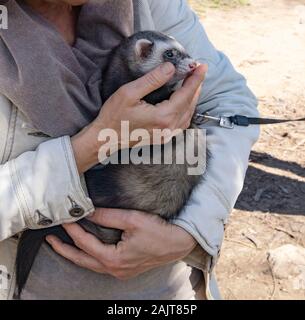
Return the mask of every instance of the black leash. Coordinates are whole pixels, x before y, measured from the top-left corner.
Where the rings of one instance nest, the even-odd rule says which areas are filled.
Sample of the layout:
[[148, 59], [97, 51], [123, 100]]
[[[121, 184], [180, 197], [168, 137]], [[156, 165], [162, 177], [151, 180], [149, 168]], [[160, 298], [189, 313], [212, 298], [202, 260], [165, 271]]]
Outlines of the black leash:
[[224, 116], [214, 117], [207, 114], [201, 114], [197, 113], [195, 116], [194, 120], [195, 124], [199, 125], [211, 120], [214, 121], [218, 122], [219, 126], [224, 128], [233, 129], [235, 125], [247, 127], [251, 125], [260, 125], [275, 124], [291, 122], [298, 122], [305, 121], [305, 118], [297, 119], [281, 119], [261, 118], [257, 118], [244, 116], [240, 115], [230, 116]]

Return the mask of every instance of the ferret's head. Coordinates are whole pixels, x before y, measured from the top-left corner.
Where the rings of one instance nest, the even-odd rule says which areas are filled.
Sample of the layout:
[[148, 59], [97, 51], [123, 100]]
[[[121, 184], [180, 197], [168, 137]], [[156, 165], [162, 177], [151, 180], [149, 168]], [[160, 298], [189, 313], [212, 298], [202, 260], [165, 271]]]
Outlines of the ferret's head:
[[170, 82], [170, 84], [174, 84], [184, 79], [194, 71], [197, 66], [197, 62], [191, 58], [182, 45], [178, 41], [173, 38], [157, 32], [147, 31], [138, 33], [136, 38], [133, 40], [134, 58], [131, 64], [131, 68], [136, 71], [141, 73], [143, 75], [149, 72], [165, 62], [171, 62], [176, 68], [176, 72], [173, 78]]

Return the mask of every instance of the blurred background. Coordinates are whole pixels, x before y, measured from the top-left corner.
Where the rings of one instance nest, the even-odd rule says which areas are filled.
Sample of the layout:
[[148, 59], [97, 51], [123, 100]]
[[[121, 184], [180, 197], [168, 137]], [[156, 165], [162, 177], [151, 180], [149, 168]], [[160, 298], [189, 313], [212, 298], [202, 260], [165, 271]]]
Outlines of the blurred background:
[[[261, 128], [261, 136], [251, 155], [249, 168], [244, 188], [228, 224], [220, 261], [216, 271], [222, 294], [224, 299], [305, 299], [305, 122], [266, 126]], [[249, 85], [259, 99], [259, 108], [261, 116], [291, 119], [305, 117], [305, 0], [188, 0], [199, 16], [212, 43], [220, 50], [227, 54], [238, 71], [246, 77]]]

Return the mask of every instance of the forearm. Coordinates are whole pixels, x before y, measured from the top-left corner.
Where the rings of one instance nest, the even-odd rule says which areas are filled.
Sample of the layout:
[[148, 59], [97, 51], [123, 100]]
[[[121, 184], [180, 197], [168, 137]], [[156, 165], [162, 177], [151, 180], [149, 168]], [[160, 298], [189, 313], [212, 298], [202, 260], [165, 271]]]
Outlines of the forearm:
[[[91, 200], [86, 195], [81, 185], [79, 174], [77, 170], [69, 137], [63, 137], [42, 143], [35, 151], [25, 152], [18, 157], [5, 163], [0, 166], [0, 242], [27, 228], [36, 229], [54, 226], [69, 222], [73, 222], [85, 216], [94, 210]], [[77, 218], [75, 213], [79, 213]]]

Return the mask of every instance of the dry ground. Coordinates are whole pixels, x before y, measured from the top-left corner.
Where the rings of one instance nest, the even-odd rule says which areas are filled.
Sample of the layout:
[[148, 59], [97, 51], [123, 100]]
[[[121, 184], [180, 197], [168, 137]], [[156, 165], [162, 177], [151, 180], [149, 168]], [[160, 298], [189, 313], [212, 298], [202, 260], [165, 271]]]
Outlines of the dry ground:
[[[292, 278], [278, 279], [274, 277], [267, 260], [267, 251], [288, 243], [305, 247], [305, 122], [262, 127], [261, 137], [252, 154], [244, 189], [239, 199], [228, 226], [220, 260], [217, 270], [217, 276], [224, 299], [305, 299], [305, 288], [295, 289], [292, 284]], [[248, 5], [226, 6], [218, 5], [214, 9], [209, 0], [195, 0], [191, 1], [201, 18], [208, 34], [215, 46], [226, 53], [240, 72], [245, 75], [251, 88], [259, 99], [261, 116], [267, 116], [285, 118], [305, 117], [305, 0], [250, 0]]]

